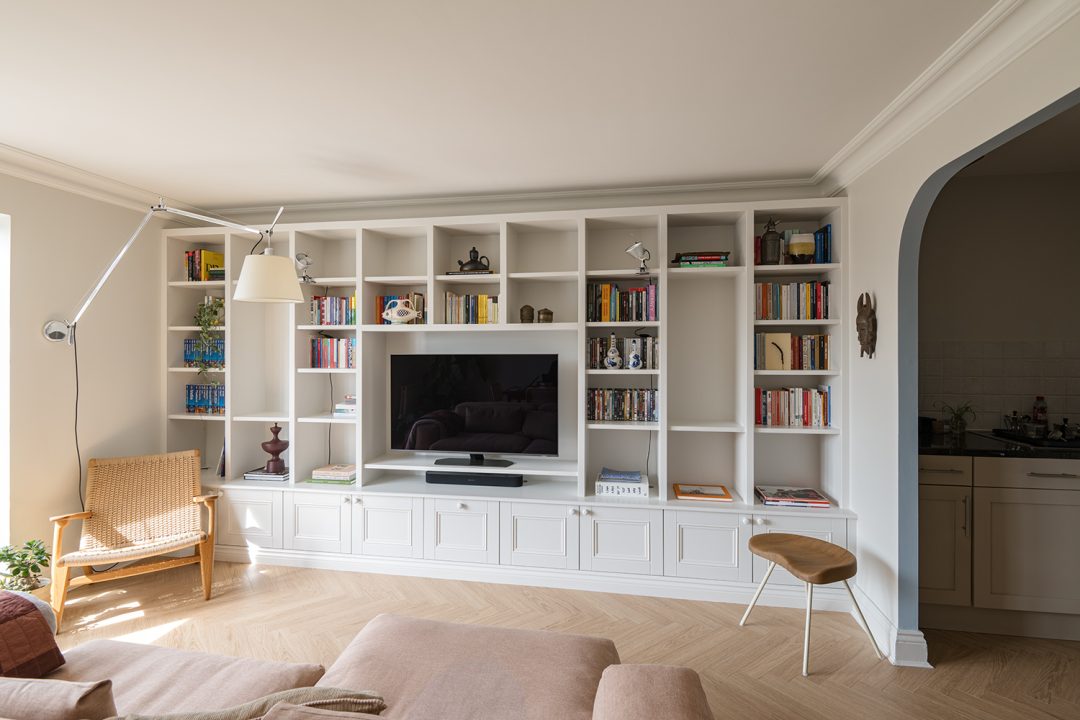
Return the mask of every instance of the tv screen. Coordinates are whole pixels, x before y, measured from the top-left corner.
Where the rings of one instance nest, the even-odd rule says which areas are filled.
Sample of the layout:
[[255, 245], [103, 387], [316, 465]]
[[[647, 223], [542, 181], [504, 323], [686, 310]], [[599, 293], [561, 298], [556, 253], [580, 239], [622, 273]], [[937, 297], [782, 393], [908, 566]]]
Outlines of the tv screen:
[[390, 356], [390, 406], [391, 448], [401, 450], [442, 452], [558, 455], [558, 356], [554, 354], [410, 354]]

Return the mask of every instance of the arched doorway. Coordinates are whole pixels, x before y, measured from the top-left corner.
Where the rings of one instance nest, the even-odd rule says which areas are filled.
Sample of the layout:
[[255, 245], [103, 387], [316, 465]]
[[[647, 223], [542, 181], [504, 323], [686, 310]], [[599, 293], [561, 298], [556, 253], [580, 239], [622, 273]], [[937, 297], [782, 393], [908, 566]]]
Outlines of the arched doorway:
[[901, 237], [898, 261], [898, 406], [899, 486], [898, 509], [899, 514], [898, 593], [898, 627], [915, 628], [919, 626], [919, 506], [918, 461], [919, 450], [917, 418], [919, 411], [919, 270], [920, 248], [930, 212], [945, 186], [963, 169], [984, 156], [1064, 112], [1080, 105], [1080, 88], [937, 170], [921, 186], [907, 213]]

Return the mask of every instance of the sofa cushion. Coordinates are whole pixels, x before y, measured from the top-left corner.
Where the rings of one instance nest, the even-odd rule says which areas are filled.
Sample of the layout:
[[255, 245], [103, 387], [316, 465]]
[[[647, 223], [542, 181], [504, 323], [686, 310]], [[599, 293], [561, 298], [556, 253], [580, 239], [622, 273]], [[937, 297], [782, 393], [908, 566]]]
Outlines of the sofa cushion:
[[50, 624], [45, 614], [34, 601], [23, 595], [0, 590], [0, 675], [8, 677], [31, 678], [41, 678], [64, 664], [64, 658], [57, 645], [53, 634], [55, 626]]
[[263, 720], [360, 720], [379, 719], [378, 715], [366, 713], [360, 713], [337, 711], [301, 706], [283, 702], [276, 705], [264, 716]]
[[361, 631], [318, 683], [338, 687], [373, 687], [383, 695], [388, 707], [381, 717], [417, 720], [590, 720], [598, 681], [605, 667], [620, 662], [614, 644], [606, 639], [549, 632], [457, 624], [380, 614]]
[[103, 720], [116, 714], [110, 680], [94, 682], [70, 682], [48, 679], [26, 679], [0, 678], [0, 716], [13, 720]]
[[332, 711], [337, 711], [330, 717], [358, 717], [357, 713], [368, 713], [362, 717], [376, 716], [386, 706], [379, 695], [364, 691], [352, 691], [339, 688], [323, 687], [307, 687], [280, 691], [247, 703], [222, 709], [190, 712], [142, 714], [125, 715], [111, 720], [262, 720], [275, 707], [283, 703]]
[[111, 679], [117, 709], [121, 714], [180, 712], [220, 709], [255, 700], [271, 693], [293, 688], [312, 686], [325, 671], [320, 665], [297, 664], [240, 658], [107, 640], [94, 640], [68, 651], [65, 656], [68, 663], [48, 677], [52, 679], [87, 681]]
[[690, 668], [658, 665], [629, 665], [612, 665], [604, 671], [596, 695], [593, 720], [654, 720], [658, 718], [678, 718], [682, 720], [714, 720], [698, 675]]

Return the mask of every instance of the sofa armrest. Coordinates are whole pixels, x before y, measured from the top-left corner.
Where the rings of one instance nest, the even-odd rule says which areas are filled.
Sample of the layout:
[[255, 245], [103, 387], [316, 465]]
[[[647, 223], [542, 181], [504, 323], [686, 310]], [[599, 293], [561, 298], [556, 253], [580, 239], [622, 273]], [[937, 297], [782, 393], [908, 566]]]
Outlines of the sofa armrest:
[[420, 418], [412, 425], [406, 445], [406, 449], [421, 450], [428, 450], [436, 442], [452, 434], [449, 428], [437, 419], [431, 418]]
[[594, 704], [593, 720], [654, 720], [658, 718], [678, 718], [682, 720], [714, 720], [697, 673], [690, 668], [658, 665], [619, 664], [607, 667], [601, 677]]

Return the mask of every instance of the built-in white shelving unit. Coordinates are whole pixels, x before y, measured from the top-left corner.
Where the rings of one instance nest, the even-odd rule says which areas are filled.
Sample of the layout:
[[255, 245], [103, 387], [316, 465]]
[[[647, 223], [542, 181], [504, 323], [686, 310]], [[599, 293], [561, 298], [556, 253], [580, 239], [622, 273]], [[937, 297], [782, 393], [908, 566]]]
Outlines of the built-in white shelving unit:
[[[169, 450], [200, 448], [207, 470], [203, 481], [237, 492], [285, 492], [285, 549], [311, 549], [288, 541], [290, 493], [345, 497], [350, 505], [368, 496], [422, 500], [453, 498], [568, 504], [571, 508], [596, 505], [724, 515], [807, 518], [784, 527], [837, 534], [854, 517], [848, 508], [845, 420], [846, 295], [844, 255], [848, 242], [844, 198], [818, 199], [414, 219], [304, 223], [279, 225], [272, 243], [275, 253], [291, 257], [302, 251], [314, 259], [304, 297], [356, 295], [357, 325], [314, 325], [307, 305], [234, 303], [230, 292], [254, 240], [250, 235], [212, 228], [164, 231], [165, 438]], [[426, 485], [423, 477], [439, 454], [395, 453], [389, 446], [388, 360], [393, 353], [557, 353], [559, 357], [559, 456], [552, 458], [511, 458], [528, 483], [522, 489]], [[226, 367], [208, 377], [226, 386], [226, 414], [220, 417], [184, 413], [185, 384], [198, 381], [181, 363], [183, 339], [198, 335], [192, 320], [197, 303], [208, 295], [225, 299]], [[754, 388], [821, 387], [832, 386], [832, 428], [755, 427]], [[754, 238], [769, 217], [805, 232], [832, 224], [834, 263], [816, 265], [754, 266]], [[754, 371], [754, 332], [829, 333], [834, 367], [823, 371]], [[754, 282], [794, 282], [802, 279], [830, 281], [832, 317], [821, 320], [756, 320]], [[586, 322], [586, 288], [595, 282], [614, 282], [625, 288], [651, 283], [657, 286], [659, 318], [649, 322]], [[586, 368], [587, 339], [643, 333], [660, 339], [659, 369], [610, 371]], [[586, 397], [589, 388], [656, 388], [659, 400], [659, 422], [600, 422], [587, 420]], [[807, 486], [821, 490], [837, 502], [830, 511], [763, 507], [754, 500], [754, 483]], [[648, 500], [608, 499], [594, 495], [594, 477], [602, 466], [647, 470], [654, 488]], [[291, 445], [284, 455], [294, 480], [282, 486], [243, 482], [242, 473], [266, 461], [260, 446], [276, 422]], [[500, 314], [496, 324], [460, 325], [444, 323], [445, 292], [497, 294]], [[310, 368], [309, 341], [321, 335], [356, 339], [357, 368]], [[226, 254], [226, 281], [193, 283], [180, 279], [184, 251], [206, 247]], [[376, 297], [424, 293], [427, 311], [419, 324], [385, 325], [375, 315]], [[737, 500], [729, 505], [675, 500], [674, 484], [724, 483]], [[730, 267], [693, 269], [667, 267], [674, 252], [719, 248], [731, 252]], [[316, 467], [329, 463], [356, 463], [360, 471], [356, 486], [311, 485], [301, 482]], [[450, 275], [473, 246], [490, 260], [492, 275]], [[521, 324], [519, 310], [525, 304], [554, 311], [552, 323]], [[625, 248], [642, 241], [653, 257], [643, 277]], [[330, 412], [348, 394], [357, 395], [360, 416], [346, 419]], [[225, 446], [225, 477], [214, 479], [212, 469]]]

